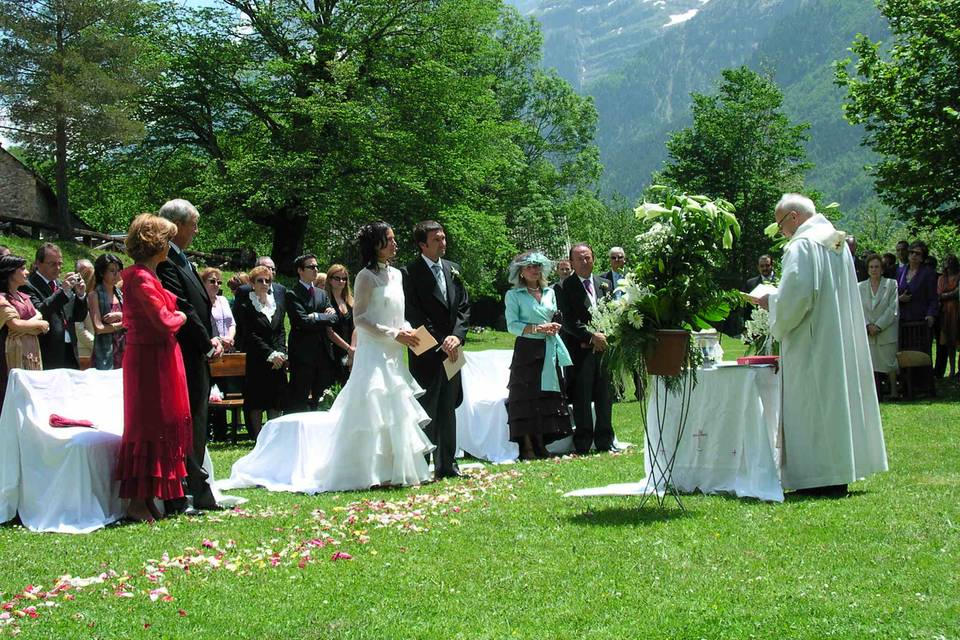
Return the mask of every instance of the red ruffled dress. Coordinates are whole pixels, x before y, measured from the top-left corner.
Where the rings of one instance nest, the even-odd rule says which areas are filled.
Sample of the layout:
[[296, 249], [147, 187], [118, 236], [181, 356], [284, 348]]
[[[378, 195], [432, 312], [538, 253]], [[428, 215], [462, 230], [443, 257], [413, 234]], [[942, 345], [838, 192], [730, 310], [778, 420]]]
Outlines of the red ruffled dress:
[[135, 264], [122, 272], [124, 305], [123, 324], [126, 330], [126, 345], [123, 354], [124, 430], [119, 450], [116, 477], [120, 484], [119, 497], [133, 499], [154, 497], [166, 500], [183, 497], [182, 478], [186, 477], [185, 456], [192, 446], [192, 424], [182, 355], [175, 334], [184, 321], [176, 312], [176, 297], [163, 288], [155, 274], [145, 267]]

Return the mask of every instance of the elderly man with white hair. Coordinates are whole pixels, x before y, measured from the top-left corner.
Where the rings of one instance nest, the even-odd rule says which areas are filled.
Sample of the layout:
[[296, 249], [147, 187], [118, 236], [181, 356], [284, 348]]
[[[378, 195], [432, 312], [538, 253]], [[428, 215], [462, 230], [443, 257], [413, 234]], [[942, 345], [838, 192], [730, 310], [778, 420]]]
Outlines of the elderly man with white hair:
[[[188, 200], [176, 199], [167, 202], [161, 208], [158, 214], [177, 225], [177, 234], [172, 238], [167, 258], [157, 266], [157, 275], [164, 288], [176, 296], [178, 310], [186, 314], [186, 321], [177, 332], [177, 339], [182, 353], [193, 425], [193, 447], [186, 457], [188, 493], [193, 496], [193, 508], [212, 510], [219, 509], [208, 482], [208, 477], [202, 468], [207, 440], [209, 394], [211, 386], [208, 360], [222, 356], [223, 346], [213, 332], [211, 311], [212, 301], [196, 269], [189, 260], [185, 252], [199, 231], [199, 212]], [[167, 501], [165, 512], [190, 512], [184, 499]]]
[[783, 374], [782, 441], [782, 481], [784, 488], [815, 495], [842, 496], [847, 494], [847, 484], [888, 468], [864, 317], [852, 260], [848, 254], [844, 232], [836, 230], [823, 215], [817, 214], [812, 200], [798, 194], [785, 194], [775, 208], [775, 222], [789, 241], [786, 245], [778, 291], [757, 301], [770, 311], [771, 334], [781, 342], [781, 362]]

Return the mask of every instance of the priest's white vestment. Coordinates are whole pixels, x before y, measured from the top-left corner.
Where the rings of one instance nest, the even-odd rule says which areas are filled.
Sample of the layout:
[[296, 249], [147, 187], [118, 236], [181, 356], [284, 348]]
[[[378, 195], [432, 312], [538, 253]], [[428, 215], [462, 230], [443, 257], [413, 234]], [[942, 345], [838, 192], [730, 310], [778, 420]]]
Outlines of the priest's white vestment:
[[852, 259], [846, 246], [844, 232], [836, 230], [824, 216], [816, 214], [801, 224], [785, 248], [779, 291], [768, 298], [771, 334], [781, 342], [781, 364], [783, 371], [783, 411], [782, 483], [785, 490], [846, 484], [887, 469], [887, 460], [864, 317]]

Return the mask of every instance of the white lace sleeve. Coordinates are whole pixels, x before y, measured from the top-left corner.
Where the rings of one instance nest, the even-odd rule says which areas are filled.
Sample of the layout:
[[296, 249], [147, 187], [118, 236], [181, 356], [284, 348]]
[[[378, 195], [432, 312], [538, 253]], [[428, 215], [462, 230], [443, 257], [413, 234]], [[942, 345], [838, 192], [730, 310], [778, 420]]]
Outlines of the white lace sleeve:
[[401, 328], [391, 327], [376, 322], [375, 312], [369, 308], [375, 287], [381, 286], [375, 274], [367, 269], [363, 269], [357, 275], [354, 286], [354, 323], [356, 327], [363, 328], [369, 332], [391, 339], [395, 339]]

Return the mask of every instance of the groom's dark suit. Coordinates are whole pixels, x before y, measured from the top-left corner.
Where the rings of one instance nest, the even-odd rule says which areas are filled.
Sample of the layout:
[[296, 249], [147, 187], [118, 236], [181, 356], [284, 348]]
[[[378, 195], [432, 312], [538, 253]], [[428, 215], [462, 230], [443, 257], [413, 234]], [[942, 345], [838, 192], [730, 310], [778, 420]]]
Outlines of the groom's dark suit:
[[[49, 324], [49, 331], [38, 336], [41, 353], [42, 366], [44, 370], [63, 368], [79, 369], [79, 362], [77, 354], [77, 338], [74, 322], [81, 322], [86, 318], [87, 310], [86, 298], [70, 296], [63, 290], [61, 282], [56, 281], [56, 292], [38, 272], [32, 271], [28, 276], [26, 284], [20, 287], [20, 291], [29, 297], [34, 306]], [[66, 342], [66, 336], [70, 336], [70, 342]]]
[[171, 243], [168, 258], [157, 266], [157, 275], [163, 286], [177, 297], [177, 308], [186, 315], [186, 323], [177, 331], [177, 340], [181, 350], [186, 377], [193, 427], [193, 447], [186, 460], [188, 488], [196, 508], [216, 508], [216, 503], [207, 480], [207, 475], [202, 468], [207, 440], [210, 375], [208, 355], [212, 348], [211, 303], [207, 292], [196, 270], [181, 250]]
[[[439, 283], [421, 255], [402, 270], [406, 320], [416, 329], [423, 324], [439, 344], [448, 336], [456, 336], [463, 345], [465, 341], [470, 312], [468, 296], [461, 278], [452, 274], [460, 269], [458, 265], [441, 258], [440, 262], [446, 286], [446, 297], [441, 291]], [[426, 392], [419, 400], [431, 420], [424, 430], [436, 449], [434, 453], [435, 474], [437, 478], [458, 475], [459, 471], [455, 462], [456, 442], [456, 425], [455, 410], [462, 400], [461, 378], [459, 372], [452, 380], [448, 380], [442, 363], [447, 357], [442, 351], [430, 349], [419, 356], [410, 351], [408, 360], [411, 373]]]
[[[572, 365], [569, 385], [574, 411], [575, 431], [573, 437], [576, 453], [587, 453], [593, 443], [599, 451], [609, 450], [614, 447], [614, 432], [612, 426], [612, 411], [613, 397], [610, 372], [603, 360], [603, 353], [594, 353], [590, 342], [592, 335], [587, 326], [591, 318], [591, 301], [580, 277], [576, 273], [563, 280], [557, 305], [562, 315], [562, 338], [571, 355]], [[612, 285], [608, 280], [591, 275], [591, 282], [598, 301], [611, 295]], [[591, 404], [597, 415], [594, 423]]]

